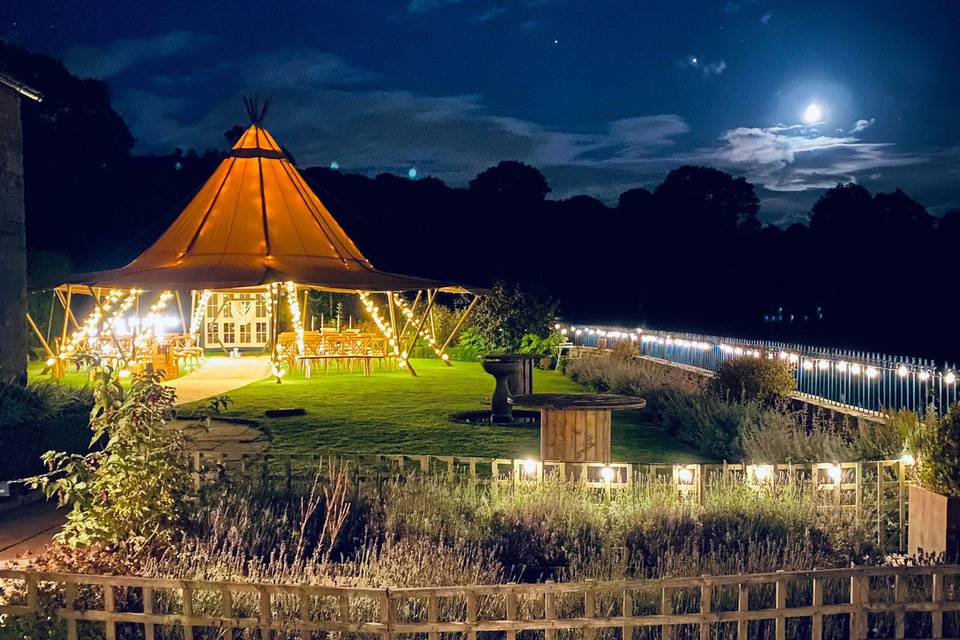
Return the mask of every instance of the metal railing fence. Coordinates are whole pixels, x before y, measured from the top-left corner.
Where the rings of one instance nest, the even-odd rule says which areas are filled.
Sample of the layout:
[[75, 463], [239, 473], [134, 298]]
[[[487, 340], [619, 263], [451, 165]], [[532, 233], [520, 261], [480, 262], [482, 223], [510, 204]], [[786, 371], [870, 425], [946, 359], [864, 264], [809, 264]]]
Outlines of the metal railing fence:
[[577, 346], [608, 348], [625, 341], [637, 344], [640, 354], [712, 371], [728, 358], [743, 356], [787, 360], [795, 371], [798, 392], [829, 404], [851, 408], [874, 414], [892, 410], [908, 410], [923, 414], [932, 406], [940, 415], [958, 401], [958, 379], [957, 365], [950, 363], [937, 364], [930, 360], [773, 341], [755, 340], [638, 328], [608, 327], [574, 325], [559, 328]]

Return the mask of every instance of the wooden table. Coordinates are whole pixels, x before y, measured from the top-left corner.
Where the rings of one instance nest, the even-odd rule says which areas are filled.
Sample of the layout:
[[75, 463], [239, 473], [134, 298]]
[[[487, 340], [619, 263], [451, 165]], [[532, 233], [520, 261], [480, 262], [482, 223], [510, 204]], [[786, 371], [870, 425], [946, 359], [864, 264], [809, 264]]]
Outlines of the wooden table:
[[639, 409], [646, 407], [645, 399], [627, 396], [607, 394], [533, 394], [513, 396], [509, 401], [512, 405], [541, 409], [541, 460], [572, 462], [590, 462], [609, 463], [611, 446], [611, 413], [616, 410]]

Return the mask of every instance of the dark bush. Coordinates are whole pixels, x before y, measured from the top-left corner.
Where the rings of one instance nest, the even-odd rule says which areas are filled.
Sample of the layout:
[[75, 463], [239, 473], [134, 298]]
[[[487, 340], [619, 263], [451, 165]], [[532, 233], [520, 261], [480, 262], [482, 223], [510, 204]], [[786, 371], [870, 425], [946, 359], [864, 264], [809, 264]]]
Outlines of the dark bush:
[[795, 375], [785, 360], [742, 356], [723, 361], [717, 368], [712, 386], [721, 397], [730, 398], [744, 402], [756, 400], [766, 402], [790, 396], [796, 389]]
[[79, 390], [51, 383], [35, 383], [25, 387], [13, 384], [0, 384], [0, 480], [11, 480], [37, 474], [45, 470], [39, 457], [49, 449], [77, 453], [87, 451], [90, 439], [89, 414], [93, 403], [92, 394], [86, 389]]

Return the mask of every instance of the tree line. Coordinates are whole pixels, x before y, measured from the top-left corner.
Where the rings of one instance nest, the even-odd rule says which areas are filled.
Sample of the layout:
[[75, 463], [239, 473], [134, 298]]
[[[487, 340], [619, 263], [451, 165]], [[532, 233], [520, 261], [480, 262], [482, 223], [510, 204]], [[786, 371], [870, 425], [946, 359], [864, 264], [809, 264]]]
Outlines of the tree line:
[[[388, 174], [371, 177], [320, 167], [299, 167], [307, 180], [364, 253], [381, 269], [484, 286], [501, 279], [560, 299], [563, 317], [575, 322], [615, 323], [799, 341], [936, 358], [960, 359], [960, 342], [953, 337], [953, 253], [960, 240], [960, 209], [937, 218], [902, 190], [873, 194], [858, 184], [842, 184], [825, 191], [810, 211], [809, 223], [782, 228], [760, 224], [760, 202], [750, 182], [711, 167], [685, 166], [672, 170], [656, 187], [625, 190], [612, 206], [586, 195], [551, 200], [549, 183], [536, 168], [508, 159], [478, 174], [466, 187], [454, 187], [430, 177], [415, 180]], [[49, 283], [71, 271], [121, 266], [157, 238], [214, 170], [238, 134], [237, 126], [225, 132], [223, 148], [201, 152], [176, 149], [165, 155], [133, 154], [134, 140], [124, 120], [112, 107], [106, 83], [73, 77], [58, 60], [0, 42], [0, 68], [45, 93], [43, 103], [23, 105], [29, 274], [34, 284]]]

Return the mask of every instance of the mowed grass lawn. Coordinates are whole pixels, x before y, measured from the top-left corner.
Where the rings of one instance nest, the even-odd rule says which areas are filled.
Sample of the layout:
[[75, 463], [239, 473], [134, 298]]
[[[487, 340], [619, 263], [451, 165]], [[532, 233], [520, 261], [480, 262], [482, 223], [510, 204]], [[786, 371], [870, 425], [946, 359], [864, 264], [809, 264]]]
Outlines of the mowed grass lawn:
[[[539, 430], [536, 426], [507, 427], [490, 424], [460, 424], [449, 420], [450, 413], [487, 408], [494, 384], [478, 363], [455, 362], [450, 368], [438, 360], [413, 360], [418, 377], [411, 377], [407, 371], [376, 371], [367, 379], [358, 372], [316, 373], [309, 381], [298, 374], [288, 375], [280, 386], [271, 379], [257, 382], [227, 394], [233, 402], [225, 414], [258, 420], [270, 436], [274, 452], [312, 453], [328, 451], [510, 457], [539, 456]], [[612, 456], [615, 461], [646, 462], [692, 462], [701, 459], [696, 453], [649, 422], [642, 410], [613, 413]], [[583, 393], [587, 391], [558, 372], [536, 370], [534, 386], [535, 393]], [[279, 408], [305, 408], [306, 416], [265, 418], [264, 411]], [[185, 411], [202, 406], [203, 402], [185, 406]]]

